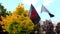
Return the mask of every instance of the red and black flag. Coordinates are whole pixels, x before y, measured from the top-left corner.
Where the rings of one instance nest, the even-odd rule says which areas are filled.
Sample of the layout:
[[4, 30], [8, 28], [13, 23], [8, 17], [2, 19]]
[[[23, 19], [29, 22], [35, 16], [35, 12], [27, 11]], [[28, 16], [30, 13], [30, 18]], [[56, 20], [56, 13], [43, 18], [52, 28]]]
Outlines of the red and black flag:
[[31, 5], [29, 13], [29, 16], [33, 23], [35, 24], [39, 23], [40, 19], [41, 19], [37, 12], [32, 4]]
[[52, 15], [42, 4], [41, 13], [44, 11], [48, 13], [50, 17], [54, 17], [53, 13]]

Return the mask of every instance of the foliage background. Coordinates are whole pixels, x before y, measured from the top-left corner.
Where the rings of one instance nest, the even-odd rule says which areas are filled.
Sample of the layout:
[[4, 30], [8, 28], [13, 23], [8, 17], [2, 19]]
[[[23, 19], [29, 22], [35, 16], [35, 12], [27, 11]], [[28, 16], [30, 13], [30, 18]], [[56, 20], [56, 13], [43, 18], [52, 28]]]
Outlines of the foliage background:
[[30, 33], [30, 31], [34, 30], [34, 25], [30, 19], [29, 20], [28, 14], [28, 10], [26, 10], [24, 9], [24, 5], [23, 4], [19, 4], [16, 8], [12, 14], [10, 11], [9, 15], [5, 15], [7, 16], [5, 17], [2, 16], [2, 24], [6, 25], [1, 27], [4, 29], [7, 29], [5, 30], [9, 32], [9, 34], [21, 34], [21, 31], [24, 31], [26, 33], [24, 34], [29, 33]]

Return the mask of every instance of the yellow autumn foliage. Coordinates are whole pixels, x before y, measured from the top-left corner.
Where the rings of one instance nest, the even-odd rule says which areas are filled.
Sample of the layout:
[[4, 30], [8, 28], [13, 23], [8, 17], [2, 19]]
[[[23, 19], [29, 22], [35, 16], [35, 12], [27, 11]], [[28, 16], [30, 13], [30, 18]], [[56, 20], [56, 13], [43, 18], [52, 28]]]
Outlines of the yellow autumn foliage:
[[[19, 4], [16, 9], [12, 14], [12, 16], [10, 15], [8, 16], [7, 14], [5, 18], [3, 17], [2, 19], [4, 20], [2, 21], [4, 25], [5, 24], [6, 25], [2, 28], [7, 29], [5, 30], [12, 34], [16, 34], [17, 32], [26, 31], [30, 31], [34, 29], [34, 25], [30, 19], [29, 20], [28, 14], [28, 10], [24, 10], [24, 8], [23, 4]], [[15, 25], [15, 23], [16, 23], [16, 24]], [[17, 27], [17, 28], [16, 29], [16, 27]], [[11, 28], [12, 28], [12, 29], [11, 30]]]

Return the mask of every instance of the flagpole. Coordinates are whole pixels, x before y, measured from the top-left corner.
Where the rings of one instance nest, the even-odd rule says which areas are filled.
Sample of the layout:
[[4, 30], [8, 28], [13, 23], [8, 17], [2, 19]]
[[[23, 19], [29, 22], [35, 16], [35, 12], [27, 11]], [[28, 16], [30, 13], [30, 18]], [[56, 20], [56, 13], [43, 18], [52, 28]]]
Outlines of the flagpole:
[[40, 33], [38, 34], [42, 34], [42, 26], [43, 28], [42, 24], [43, 26], [43, 21], [41, 19], [39, 23], [40, 23], [40, 30], [39, 28]]

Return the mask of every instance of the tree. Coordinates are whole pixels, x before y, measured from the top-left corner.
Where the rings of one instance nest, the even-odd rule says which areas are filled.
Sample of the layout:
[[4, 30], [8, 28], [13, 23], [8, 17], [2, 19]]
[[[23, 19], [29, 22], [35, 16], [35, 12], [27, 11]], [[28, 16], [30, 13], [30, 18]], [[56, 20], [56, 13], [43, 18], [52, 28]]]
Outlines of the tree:
[[7, 11], [1, 3], [0, 4], [0, 16], [6, 17], [4, 16], [8, 15]]
[[8, 11], [8, 15], [12, 15], [12, 12], [10, 11]]
[[[29, 20], [28, 14], [28, 10], [25, 10], [23, 6], [20, 4], [19, 4], [15, 11], [12, 13], [12, 17], [10, 14], [9, 16], [7, 15], [5, 19], [4, 17], [2, 23], [3, 21], [5, 25], [6, 26], [2, 28], [5, 28], [9, 33], [10, 34], [29, 34], [30, 32], [30, 31], [34, 30], [34, 25], [30, 19]], [[9, 20], [9, 21], [8, 22], [8, 20]]]

